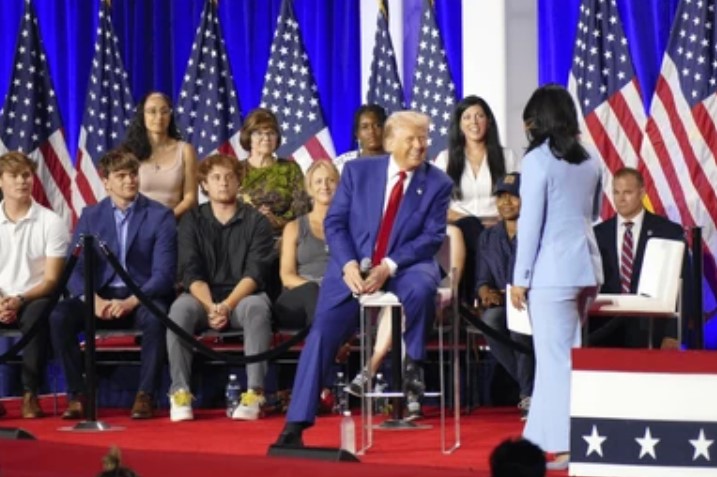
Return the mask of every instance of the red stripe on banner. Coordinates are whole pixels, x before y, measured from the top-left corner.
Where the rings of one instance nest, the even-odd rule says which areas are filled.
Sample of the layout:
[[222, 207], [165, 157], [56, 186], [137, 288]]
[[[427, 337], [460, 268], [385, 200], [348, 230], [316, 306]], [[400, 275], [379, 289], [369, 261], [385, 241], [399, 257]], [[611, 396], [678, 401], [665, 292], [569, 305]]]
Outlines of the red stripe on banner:
[[234, 149], [229, 141], [228, 141], [220, 145], [217, 149], [220, 154], [223, 154], [232, 156], [237, 157], [237, 155]]
[[33, 174], [34, 178], [33, 183], [32, 195], [35, 201], [49, 209], [52, 210], [53, 208], [49, 200], [41, 180], [37, 174]]
[[[638, 155], [641, 148], [643, 134], [642, 129], [635, 119], [629, 104], [625, 100], [624, 94], [618, 93], [609, 98], [608, 103], [614, 112], [618, 120], [636, 155]], [[639, 90], [636, 80], [634, 78], [631, 82], [638, 92]]]
[[[658, 85], [657, 92], [665, 105], [668, 112], [671, 126], [682, 152], [696, 190], [705, 206], [712, 205], [717, 203], [717, 198], [712, 187], [707, 179], [691, 146], [689, 136], [680, 117], [677, 113], [677, 109], [673, 95], [661, 90]], [[711, 217], [713, 222], [717, 224], [717, 211], [706, 207], [706, 210]], [[696, 225], [694, 221], [690, 225]], [[679, 180], [676, 174], [674, 177]]]
[[72, 211], [71, 190], [71, 179], [61, 162], [49, 140], [39, 146], [39, 148], [41, 153], [44, 158], [47, 167], [56, 183], [60, 193], [61, 193], [69, 207]]
[[[625, 165], [610, 139], [602, 123], [595, 112], [584, 118], [586, 126], [603, 160], [603, 162], [612, 175], [619, 169]], [[615, 211], [609, 199], [607, 192], [603, 191], [603, 199], [600, 214], [604, 220], [614, 215]]]
[[649, 350], [644, 349], [575, 348], [572, 352], [572, 370], [579, 371], [632, 372], [641, 373], [672, 373], [695, 374], [717, 374], [717, 353], [708, 351]]
[[[82, 149], [78, 149], [78, 157], [75, 181], [79, 191], [83, 198], [86, 205], [94, 205], [97, 201], [94, 192], [82, 169], [83, 160], [90, 160], [89, 158], [85, 159]], [[78, 214], [82, 211], [76, 211]], [[93, 163], [92, 167], [94, 167]]]
[[310, 138], [304, 145], [304, 146], [313, 160], [329, 158], [329, 155], [316, 135]]

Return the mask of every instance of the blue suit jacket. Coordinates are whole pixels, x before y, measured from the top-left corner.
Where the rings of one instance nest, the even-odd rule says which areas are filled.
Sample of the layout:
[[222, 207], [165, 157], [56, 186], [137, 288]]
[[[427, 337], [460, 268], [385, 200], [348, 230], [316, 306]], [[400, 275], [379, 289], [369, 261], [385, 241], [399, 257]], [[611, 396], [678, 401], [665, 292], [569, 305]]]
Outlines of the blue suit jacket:
[[[338, 188], [324, 223], [326, 238], [330, 254], [330, 260], [322, 286], [322, 295], [328, 295], [339, 301], [351, 292], [342, 279], [342, 271], [345, 264], [352, 260], [359, 262], [364, 258], [372, 257], [383, 213], [384, 196], [386, 187], [389, 155], [376, 158], [352, 160], [345, 165]], [[416, 169], [399, 207], [388, 245], [387, 254], [397, 265], [397, 273], [411, 266], [421, 264], [426, 271], [435, 275], [438, 282], [438, 269], [434, 257], [442, 243], [445, 235], [447, 215], [452, 183], [446, 174], [431, 164], [425, 163]]]
[[[146, 294], [151, 297], [165, 297], [173, 293], [177, 262], [177, 236], [176, 221], [170, 209], [142, 195], [138, 194], [128, 227], [126, 265], [128, 273]], [[87, 207], [83, 210], [73, 236], [71, 248], [80, 240], [81, 235], [92, 234], [97, 240], [106, 242], [110, 250], [119, 258], [119, 248], [111, 199], [107, 197], [95, 205]], [[95, 286], [97, 291], [109, 284], [114, 272], [107, 260], [98, 252], [95, 263]], [[78, 261], [67, 285], [72, 296], [84, 295], [84, 253]]]
[[540, 287], [575, 287], [598, 286], [603, 282], [600, 255], [591, 223], [598, 217], [602, 195], [600, 166], [594, 156], [576, 165], [555, 158], [546, 142], [527, 154], [523, 159], [520, 190], [521, 210], [518, 222], [516, 263], [513, 276], [515, 285], [531, 288]]

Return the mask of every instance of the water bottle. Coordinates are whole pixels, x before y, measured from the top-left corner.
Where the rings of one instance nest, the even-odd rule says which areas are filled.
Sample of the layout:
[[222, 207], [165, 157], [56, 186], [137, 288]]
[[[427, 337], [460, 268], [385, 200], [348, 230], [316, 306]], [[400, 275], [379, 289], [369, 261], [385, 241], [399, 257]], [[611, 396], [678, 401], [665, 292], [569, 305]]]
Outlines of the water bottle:
[[241, 397], [241, 387], [238, 381], [236, 374], [230, 374], [228, 382], [226, 386], [225, 396], [226, 400], [226, 411], [227, 417], [231, 418], [235, 409], [239, 406], [240, 401]]
[[[386, 392], [388, 385], [382, 373], [377, 373], [375, 379], [374, 389], [374, 393], [378, 394]], [[374, 413], [378, 415], [386, 413], [387, 398], [382, 396], [378, 396], [374, 398]]]
[[340, 442], [341, 440], [340, 448], [352, 454], [356, 454], [356, 447], [355, 426], [350, 410], [344, 410], [340, 426]]
[[336, 380], [334, 385], [335, 389], [335, 396], [334, 413], [338, 414], [342, 414], [349, 409], [348, 406], [348, 396], [345, 388], [347, 384], [345, 380], [343, 372], [338, 372]]

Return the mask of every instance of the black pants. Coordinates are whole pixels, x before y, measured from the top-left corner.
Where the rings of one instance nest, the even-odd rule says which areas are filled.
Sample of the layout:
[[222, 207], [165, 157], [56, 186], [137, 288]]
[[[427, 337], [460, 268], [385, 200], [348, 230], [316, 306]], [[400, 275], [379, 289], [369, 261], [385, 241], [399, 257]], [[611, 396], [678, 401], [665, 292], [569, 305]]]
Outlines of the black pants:
[[319, 285], [314, 282], [308, 282], [294, 288], [284, 290], [277, 300], [274, 306], [274, 314], [279, 328], [294, 329], [302, 329], [308, 325], [313, 321], [319, 290]]
[[[37, 394], [39, 389], [47, 362], [49, 343], [49, 328], [45, 317], [45, 322], [37, 326], [37, 332], [34, 337], [28, 343], [23, 350], [21, 379], [24, 391], [31, 392]], [[41, 298], [26, 303], [19, 311], [18, 321], [10, 325], [0, 324], [0, 329], [8, 329], [17, 328], [25, 335], [37, 320], [43, 318], [41, 313], [49, 301], [49, 298]]]

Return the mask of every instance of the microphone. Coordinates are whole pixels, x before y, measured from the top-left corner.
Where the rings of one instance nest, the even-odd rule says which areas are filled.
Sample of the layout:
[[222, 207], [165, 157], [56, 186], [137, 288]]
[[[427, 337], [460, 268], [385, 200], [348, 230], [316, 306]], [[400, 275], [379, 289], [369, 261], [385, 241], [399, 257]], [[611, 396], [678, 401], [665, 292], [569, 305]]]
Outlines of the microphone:
[[362, 279], [366, 279], [368, 276], [372, 268], [372, 261], [369, 257], [365, 257], [361, 259], [359, 266]]
[[[362, 279], [365, 280], [368, 276], [372, 268], [372, 261], [369, 257], [365, 257], [361, 259], [359, 264], [360, 274]], [[353, 297], [357, 299], [362, 295], [358, 293], [352, 293]]]

